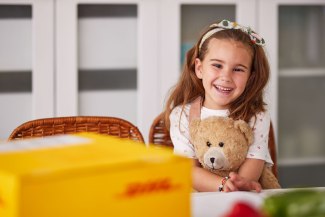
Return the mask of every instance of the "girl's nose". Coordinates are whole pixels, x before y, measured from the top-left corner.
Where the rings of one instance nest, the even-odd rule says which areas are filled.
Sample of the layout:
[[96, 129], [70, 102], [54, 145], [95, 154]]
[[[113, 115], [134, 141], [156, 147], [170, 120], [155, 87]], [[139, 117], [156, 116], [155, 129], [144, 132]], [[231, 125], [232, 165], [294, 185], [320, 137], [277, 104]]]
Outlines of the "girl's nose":
[[230, 82], [231, 80], [231, 74], [230, 70], [229, 70], [225, 68], [226, 69], [222, 70], [222, 72], [220, 76], [220, 80], [226, 82]]
[[222, 78], [221, 76], [221, 81], [226, 82], [230, 82], [230, 78], [225, 76], [223, 76]]

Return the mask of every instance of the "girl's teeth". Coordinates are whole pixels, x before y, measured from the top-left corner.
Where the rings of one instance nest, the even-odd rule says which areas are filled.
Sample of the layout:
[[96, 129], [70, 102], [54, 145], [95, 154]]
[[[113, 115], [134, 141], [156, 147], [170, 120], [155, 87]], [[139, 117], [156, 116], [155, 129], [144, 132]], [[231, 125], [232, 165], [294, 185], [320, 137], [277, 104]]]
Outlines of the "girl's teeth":
[[217, 89], [223, 91], [231, 91], [231, 88], [228, 88], [220, 86], [216, 86]]

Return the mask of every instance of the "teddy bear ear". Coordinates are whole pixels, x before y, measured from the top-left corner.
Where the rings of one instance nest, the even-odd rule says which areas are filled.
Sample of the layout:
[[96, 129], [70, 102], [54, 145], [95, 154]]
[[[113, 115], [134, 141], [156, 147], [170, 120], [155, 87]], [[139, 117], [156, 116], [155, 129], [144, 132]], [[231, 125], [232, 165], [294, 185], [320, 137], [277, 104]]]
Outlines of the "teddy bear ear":
[[190, 136], [192, 140], [196, 138], [195, 137], [197, 134], [201, 120], [199, 119], [195, 119], [191, 121], [190, 124]]
[[253, 142], [254, 137], [253, 136], [253, 132], [251, 128], [245, 121], [241, 120], [238, 120], [234, 122], [235, 128], [238, 128], [245, 136], [247, 141], [250, 146]]

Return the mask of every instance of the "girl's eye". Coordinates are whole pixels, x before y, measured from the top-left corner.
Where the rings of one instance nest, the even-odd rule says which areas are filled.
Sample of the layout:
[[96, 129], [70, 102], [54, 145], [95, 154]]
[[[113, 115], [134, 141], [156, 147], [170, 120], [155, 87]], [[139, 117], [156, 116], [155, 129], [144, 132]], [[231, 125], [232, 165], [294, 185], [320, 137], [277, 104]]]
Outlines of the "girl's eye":
[[209, 148], [211, 145], [212, 144], [208, 141], [207, 140], [206, 144]]
[[245, 69], [241, 68], [234, 68], [234, 71], [237, 72], [245, 72]]
[[244, 70], [240, 68], [235, 68], [234, 71], [239, 72], [244, 72]]
[[214, 64], [213, 66], [217, 68], [222, 68], [222, 65], [220, 64]]

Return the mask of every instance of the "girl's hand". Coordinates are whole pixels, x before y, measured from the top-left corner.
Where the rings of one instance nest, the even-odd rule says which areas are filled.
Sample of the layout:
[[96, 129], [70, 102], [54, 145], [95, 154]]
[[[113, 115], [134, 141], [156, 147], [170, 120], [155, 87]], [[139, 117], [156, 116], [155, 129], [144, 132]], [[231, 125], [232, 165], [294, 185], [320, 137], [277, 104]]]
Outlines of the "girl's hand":
[[234, 172], [232, 172], [229, 174], [229, 178], [224, 185], [224, 189], [223, 187], [224, 192], [243, 191], [251, 191], [255, 190], [256, 192], [260, 192], [262, 188], [261, 189], [261, 185], [258, 182], [249, 180], [241, 176]]

